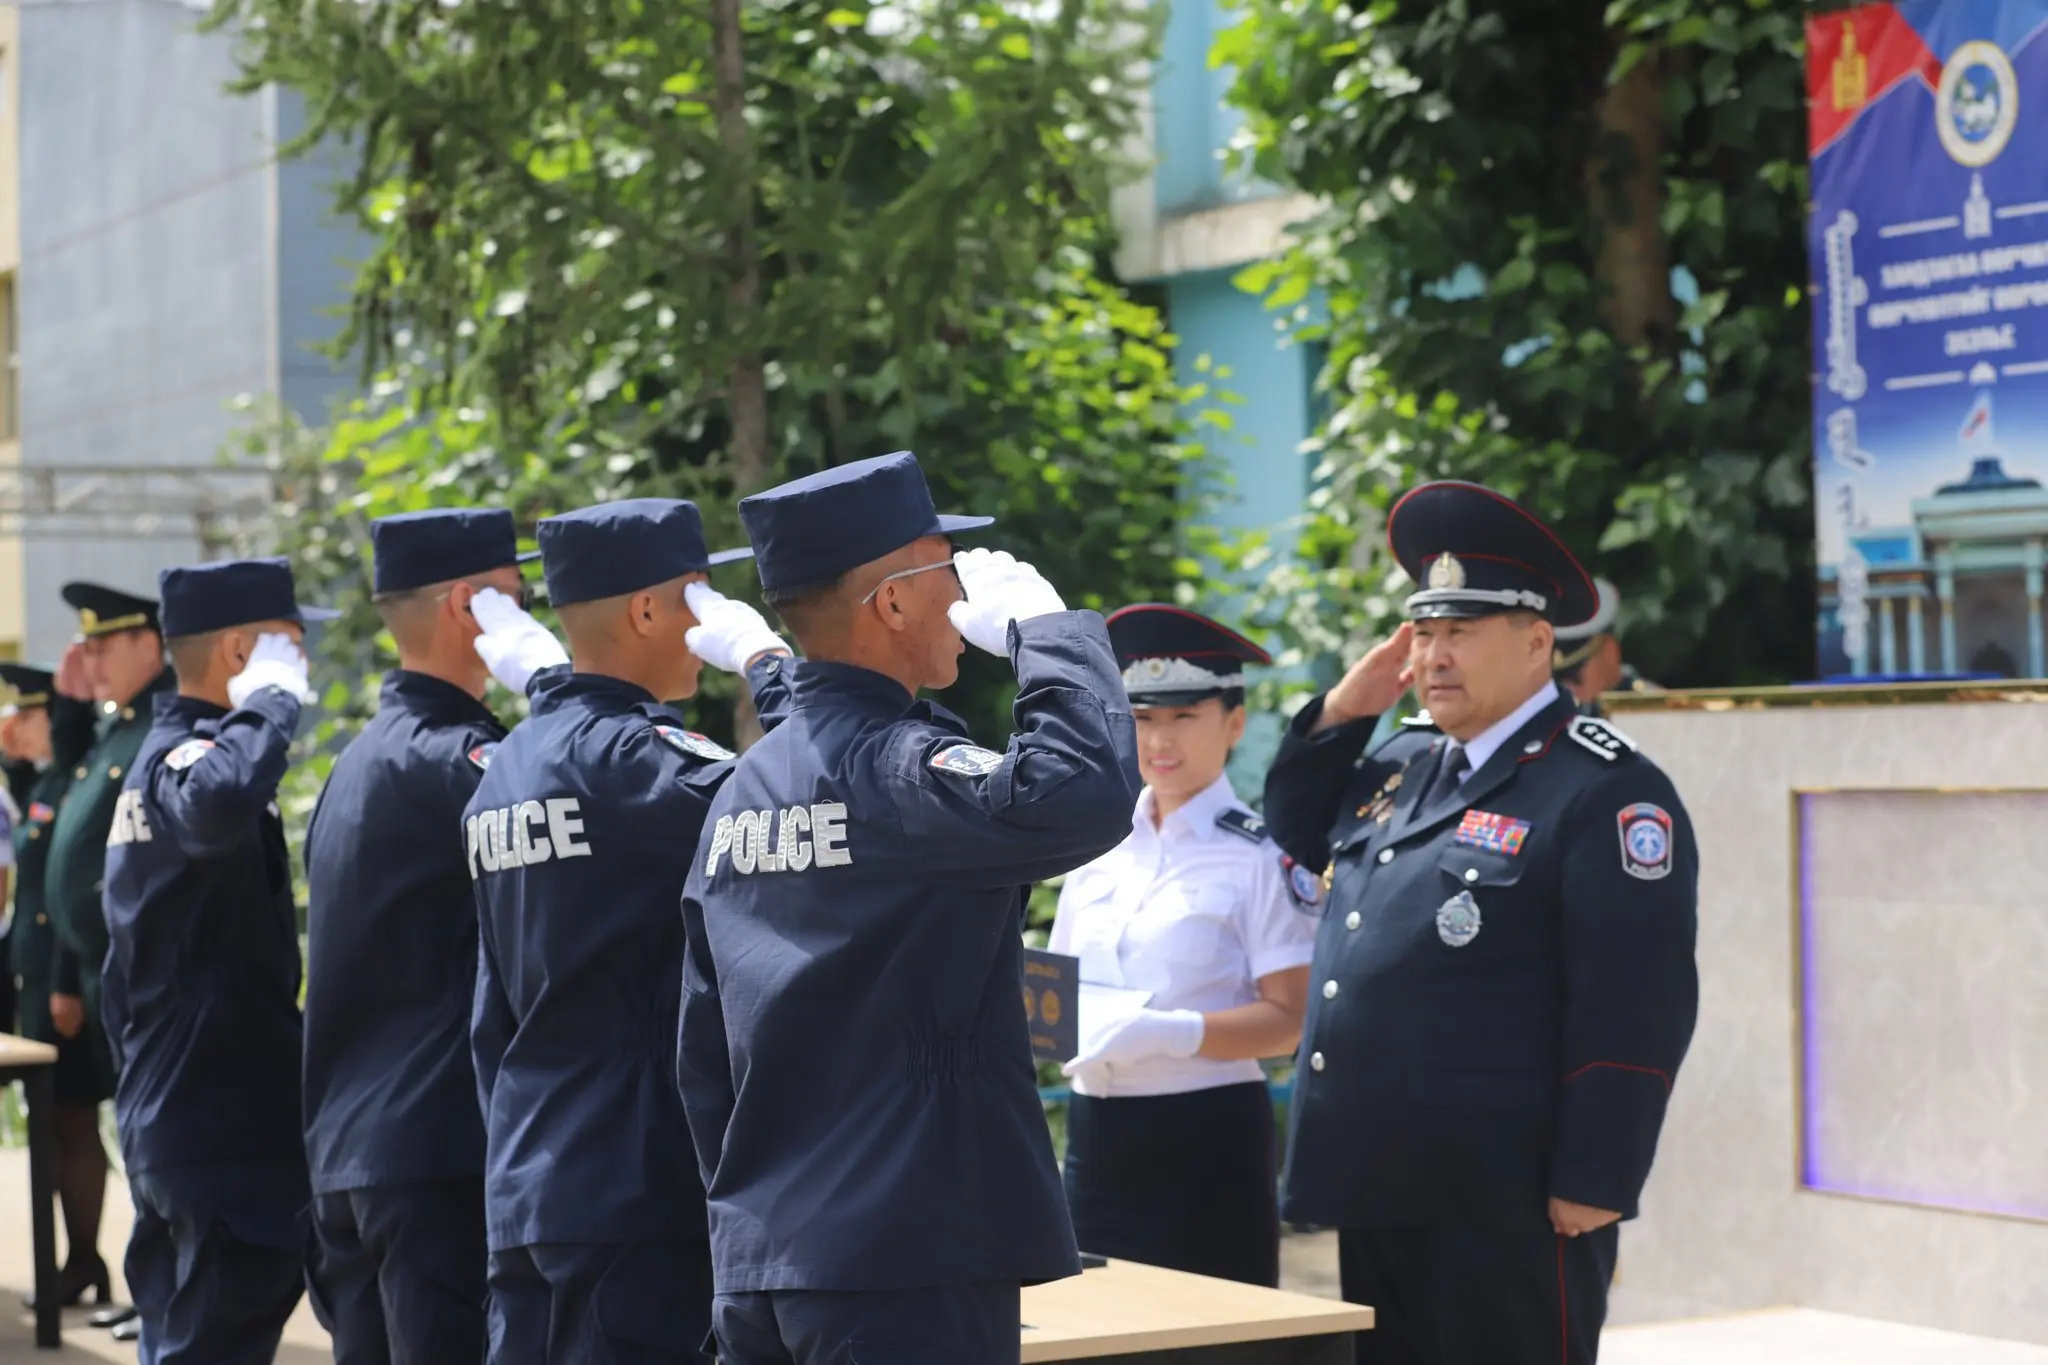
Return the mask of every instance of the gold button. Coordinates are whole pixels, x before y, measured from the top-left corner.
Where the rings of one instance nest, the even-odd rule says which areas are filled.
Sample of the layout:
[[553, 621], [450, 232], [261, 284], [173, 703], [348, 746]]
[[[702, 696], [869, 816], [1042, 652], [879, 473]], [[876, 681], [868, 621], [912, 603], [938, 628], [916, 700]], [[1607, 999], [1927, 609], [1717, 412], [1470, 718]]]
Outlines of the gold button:
[[76, 769], [74, 775], [75, 779], [81, 780], [85, 778], [88, 774], [89, 769], [82, 765]]
[[41, 831], [40, 827], [32, 827], [29, 831], [29, 839], [34, 840], [40, 838]]
[[35, 921], [39, 925], [47, 924], [47, 915], [44, 913], [39, 913]]
[[116, 779], [120, 778], [122, 774], [122, 768], [118, 765], [109, 767], [108, 774], [110, 778]]
[[136, 713], [132, 707], [122, 709], [121, 716], [122, 720], [134, 720]]

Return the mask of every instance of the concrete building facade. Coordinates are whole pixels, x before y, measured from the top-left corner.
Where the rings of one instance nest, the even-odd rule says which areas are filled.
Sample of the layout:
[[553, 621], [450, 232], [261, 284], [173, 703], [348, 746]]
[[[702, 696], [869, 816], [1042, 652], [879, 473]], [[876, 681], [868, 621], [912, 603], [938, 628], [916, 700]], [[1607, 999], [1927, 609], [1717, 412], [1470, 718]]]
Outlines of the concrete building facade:
[[270, 89], [245, 97], [226, 91], [236, 74], [231, 34], [198, 32], [199, 11], [176, 0], [90, 0], [1, 10], [16, 39], [6, 43], [6, 139], [18, 148], [19, 177], [0, 184], [0, 249], [19, 230], [13, 277], [18, 298], [19, 470], [0, 474], [0, 540], [0, 649], [53, 661], [75, 627], [56, 590], [77, 577], [150, 593], [161, 566], [209, 555], [269, 497], [261, 474], [224, 468], [220, 452], [247, 419], [229, 407], [239, 395], [279, 395], [304, 418], [318, 421], [351, 376], [307, 348], [335, 326], [331, 312], [345, 297], [351, 237], [325, 215], [332, 169], [318, 160], [280, 164], [275, 151], [304, 124], [295, 99]]

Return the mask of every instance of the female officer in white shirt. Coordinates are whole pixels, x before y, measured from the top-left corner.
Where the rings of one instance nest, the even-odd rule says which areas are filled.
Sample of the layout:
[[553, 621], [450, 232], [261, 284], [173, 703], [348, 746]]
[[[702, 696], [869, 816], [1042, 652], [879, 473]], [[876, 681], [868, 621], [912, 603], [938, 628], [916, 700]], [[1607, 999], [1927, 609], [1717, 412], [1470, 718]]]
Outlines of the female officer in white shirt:
[[1065, 1184], [1079, 1244], [1086, 1252], [1267, 1286], [1278, 1284], [1275, 1124], [1260, 1059], [1292, 1054], [1302, 1028], [1321, 881], [1288, 861], [1231, 787], [1223, 767], [1245, 728], [1243, 665], [1271, 661], [1260, 647], [1206, 617], [1167, 605], [1143, 604], [1112, 613], [1107, 624], [1135, 714], [1143, 782], [1131, 833], [1117, 848], [1066, 877], [1049, 947], [1080, 959], [1081, 981], [1149, 993], [1143, 1008], [1105, 1030], [1092, 1024], [1083, 1003], [1084, 1052], [1065, 1068], [1076, 1092], [1069, 1113]]

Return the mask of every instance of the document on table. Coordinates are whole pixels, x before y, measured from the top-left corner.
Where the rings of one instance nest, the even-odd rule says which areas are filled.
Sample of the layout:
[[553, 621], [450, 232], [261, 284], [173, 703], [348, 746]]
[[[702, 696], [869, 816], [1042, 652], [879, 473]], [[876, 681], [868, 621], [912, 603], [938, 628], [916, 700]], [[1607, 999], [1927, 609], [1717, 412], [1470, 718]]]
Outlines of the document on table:
[[1085, 1056], [1101, 1043], [1112, 1031], [1144, 1008], [1152, 997], [1152, 992], [1097, 984], [1084, 980], [1079, 983], [1078, 992], [1080, 1035], [1080, 1055]]

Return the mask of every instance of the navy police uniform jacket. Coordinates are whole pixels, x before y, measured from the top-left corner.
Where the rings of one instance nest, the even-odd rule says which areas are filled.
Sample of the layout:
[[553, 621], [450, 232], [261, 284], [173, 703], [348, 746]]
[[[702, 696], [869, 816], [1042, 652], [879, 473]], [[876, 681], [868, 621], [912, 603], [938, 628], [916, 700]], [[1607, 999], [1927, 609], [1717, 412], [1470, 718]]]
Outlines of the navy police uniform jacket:
[[1133, 721], [1101, 617], [1066, 611], [1013, 626], [1017, 733], [1002, 755], [971, 745], [961, 720], [872, 670], [825, 661], [794, 664], [790, 718], [750, 750], [715, 802], [683, 902], [689, 942], [677, 1073], [707, 1186], [716, 1284], [720, 1293], [772, 1290], [889, 1290], [995, 1281], [1036, 1282], [1078, 1273], [1074, 1239], [1037, 1090], [1022, 1000], [1022, 915], [1028, 884], [1068, 871], [1111, 849], [1125, 836], [1138, 789]]
[[[683, 948], [679, 899], [710, 801], [732, 770], [731, 753], [685, 728], [681, 718], [632, 682], [556, 667], [539, 673], [529, 686], [532, 713], [496, 748], [460, 829], [481, 930], [470, 1040], [488, 1141], [485, 1179], [488, 1241], [492, 1251], [546, 1243], [643, 1244], [705, 1238], [704, 1199], [674, 1078]], [[749, 675], [764, 727], [775, 724], [783, 697], [779, 656], [770, 656]]]
[[1538, 713], [1450, 796], [1418, 810], [1446, 740], [1426, 723], [1408, 723], [1367, 756], [1371, 718], [1308, 735], [1322, 705], [1313, 701], [1288, 730], [1268, 777], [1264, 812], [1273, 838], [1309, 869], [1330, 874], [1293, 1099], [1283, 1216], [1294, 1222], [1361, 1228], [1457, 1223], [1544, 1230], [1551, 1196], [1633, 1217], [1649, 1172], [1672, 1084], [1694, 1028], [1697, 852], [1691, 824], [1668, 778], [1615, 729], [1577, 714], [1567, 694]]
[[305, 1137], [314, 1193], [482, 1176], [485, 1144], [468, 1031], [476, 974], [477, 917], [462, 837], [462, 816], [505, 729], [483, 703], [452, 683], [417, 672], [394, 670], [384, 680], [378, 712], [337, 759], [308, 829], [305, 858], [309, 885], [304, 1098]]
[[301, 709], [295, 696], [271, 686], [232, 712], [194, 697], [163, 695], [117, 802], [107, 853], [105, 906], [110, 942], [104, 973], [104, 1022], [121, 1069], [114, 1103], [127, 1172], [209, 1168], [224, 1191], [248, 1188], [248, 1167], [290, 1171], [304, 1203], [304, 1155], [299, 1121], [301, 964], [289, 855], [275, 799]]

